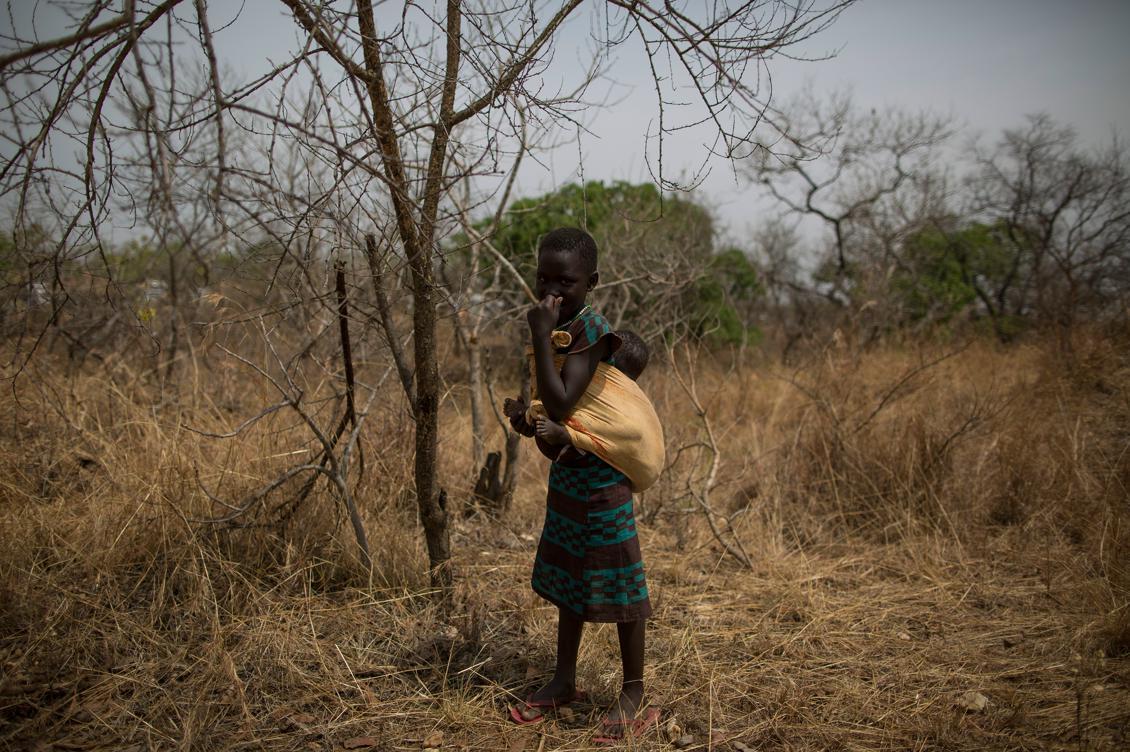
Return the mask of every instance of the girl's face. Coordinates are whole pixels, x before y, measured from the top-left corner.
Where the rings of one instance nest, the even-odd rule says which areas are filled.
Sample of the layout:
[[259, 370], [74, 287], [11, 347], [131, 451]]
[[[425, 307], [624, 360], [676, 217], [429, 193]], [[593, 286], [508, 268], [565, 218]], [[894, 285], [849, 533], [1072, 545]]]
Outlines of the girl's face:
[[587, 272], [579, 253], [568, 251], [546, 250], [539, 253], [535, 284], [535, 292], [539, 299], [544, 299], [548, 294], [562, 298], [557, 324], [559, 325], [569, 320], [583, 307], [588, 292], [598, 283], [598, 272]]

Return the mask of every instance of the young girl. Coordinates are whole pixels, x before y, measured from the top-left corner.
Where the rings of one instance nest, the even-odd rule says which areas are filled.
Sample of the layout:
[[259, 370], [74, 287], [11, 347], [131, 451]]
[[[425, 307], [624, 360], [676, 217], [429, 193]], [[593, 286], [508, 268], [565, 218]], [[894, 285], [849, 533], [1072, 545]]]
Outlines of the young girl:
[[[652, 614], [633, 514], [632, 488], [627, 477], [594, 454], [572, 452], [553, 462], [549, 474], [546, 518], [534, 566], [532, 585], [536, 593], [558, 607], [557, 661], [553, 678], [510, 712], [513, 720], [522, 724], [542, 719], [542, 709], [562, 706], [579, 698], [576, 685], [576, 662], [584, 622], [617, 622], [624, 680], [618, 697], [603, 723], [606, 740], [638, 733], [659, 720], [659, 710], [645, 707], [643, 680], [645, 619]], [[536, 293], [541, 301], [528, 312], [538, 393], [551, 420], [564, 421], [587, 387], [600, 362], [610, 362], [619, 342], [607, 321], [584, 302], [598, 281], [595, 240], [579, 229], [563, 228], [548, 233], [539, 244]], [[521, 402], [507, 400], [506, 411], [516, 429], [530, 436]], [[571, 335], [558, 354], [568, 355], [559, 371], [554, 365], [555, 349], [550, 337], [557, 329]]]

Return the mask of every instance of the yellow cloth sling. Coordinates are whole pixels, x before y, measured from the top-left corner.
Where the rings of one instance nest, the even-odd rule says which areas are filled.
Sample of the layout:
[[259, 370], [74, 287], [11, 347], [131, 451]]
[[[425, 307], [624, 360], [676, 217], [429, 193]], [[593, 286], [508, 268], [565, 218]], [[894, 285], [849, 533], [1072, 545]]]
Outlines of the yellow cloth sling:
[[[635, 492], [644, 491], [655, 483], [664, 466], [665, 454], [662, 426], [650, 400], [636, 382], [615, 367], [601, 361], [587, 388], [564, 423], [574, 447], [592, 453], [628, 476]], [[537, 381], [531, 352], [531, 387], [533, 399], [526, 413], [527, 420], [532, 424], [538, 416], [546, 416], [547, 412], [537, 396]], [[562, 368], [566, 355], [555, 355], [555, 368]]]

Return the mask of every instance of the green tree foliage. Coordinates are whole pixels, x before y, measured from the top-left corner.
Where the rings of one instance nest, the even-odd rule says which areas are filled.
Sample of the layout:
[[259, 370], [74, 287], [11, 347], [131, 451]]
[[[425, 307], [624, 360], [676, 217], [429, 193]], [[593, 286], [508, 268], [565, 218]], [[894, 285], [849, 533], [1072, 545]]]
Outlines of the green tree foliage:
[[602, 251], [602, 268], [605, 260], [621, 254], [623, 242], [629, 239], [644, 241], [664, 240], [682, 244], [683, 253], [702, 258], [709, 257], [713, 246], [713, 220], [704, 208], [687, 199], [662, 195], [653, 184], [633, 184], [623, 181], [591, 181], [583, 185], [572, 183], [546, 195], [517, 200], [508, 208], [503, 225], [495, 239], [495, 245], [524, 270], [532, 270], [536, 264], [537, 243], [542, 235], [557, 227], [570, 226], [586, 229], [597, 241]]
[[17, 255], [14, 241], [9, 233], [0, 233], [0, 278], [5, 286], [19, 283], [26, 264], [21, 264]]
[[739, 344], [757, 341], [761, 334], [752, 322], [752, 305], [763, 292], [756, 268], [745, 253], [734, 247], [720, 252], [711, 258], [707, 273], [695, 285], [695, 301], [692, 327], [696, 334], [727, 344]]
[[716, 254], [714, 243], [714, 221], [707, 209], [688, 197], [662, 195], [655, 185], [592, 181], [583, 185], [569, 184], [550, 194], [515, 201], [508, 209], [502, 226], [492, 241], [527, 278], [533, 274], [539, 237], [554, 228], [564, 226], [582, 227], [592, 234], [600, 249], [601, 288], [594, 301], [616, 326], [622, 325], [655, 334], [679, 326], [724, 342], [746, 342], [750, 326], [749, 305], [760, 293], [756, 270], [743, 253], [733, 248]]
[[906, 317], [914, 323], [926, 320], [945, 323], [962, 311], [977, 298], [962, 262], [963, 253], [958, 250], [965, 240], [966, 231], [951, 235], [931, 228], [913, 235], [906, 244], [906, 266], [891, 278], [892, 288], [900, 300]]
[[891, 287], [901, 304], [907, 321], [911, 323], [946, 323], [967, 311], [978, 317], [989, 317], [999, 326], [1013, 331], [1016, 325], [1007, 321], [997, 293], [1006, 287], [1009, 276], [1014, 273], [1016, 251], [1008, 240], [1007, 230], [998, 223], [991, 224], [973, 222], [948, 230], [934, 225], [910, 235], [904, 246], [904, 264], [892, 275]]

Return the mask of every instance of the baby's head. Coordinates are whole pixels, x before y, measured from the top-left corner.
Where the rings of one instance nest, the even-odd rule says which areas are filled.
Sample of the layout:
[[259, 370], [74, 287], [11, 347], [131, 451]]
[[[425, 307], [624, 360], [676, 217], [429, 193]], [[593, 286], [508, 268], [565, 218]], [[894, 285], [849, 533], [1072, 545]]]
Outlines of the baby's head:
[[615, 366], [626, 375], [635, 381], [639, 378], [649, 361], [650, 351], [645, 342], [634, 332], [627, 330], [621, 330], [615, 333], [620, 338], [621, 344], [614, 354]]
[[568, 321], [583, 307], [587, 294], [598, 283], [596, 243], [588, 233], [576, 228], [558, 228], [543, 236], [538, 246], [538, 263], [535, 284], [537, 298], [542, 299], [549, 295], [562, 298], [558, 322]]

